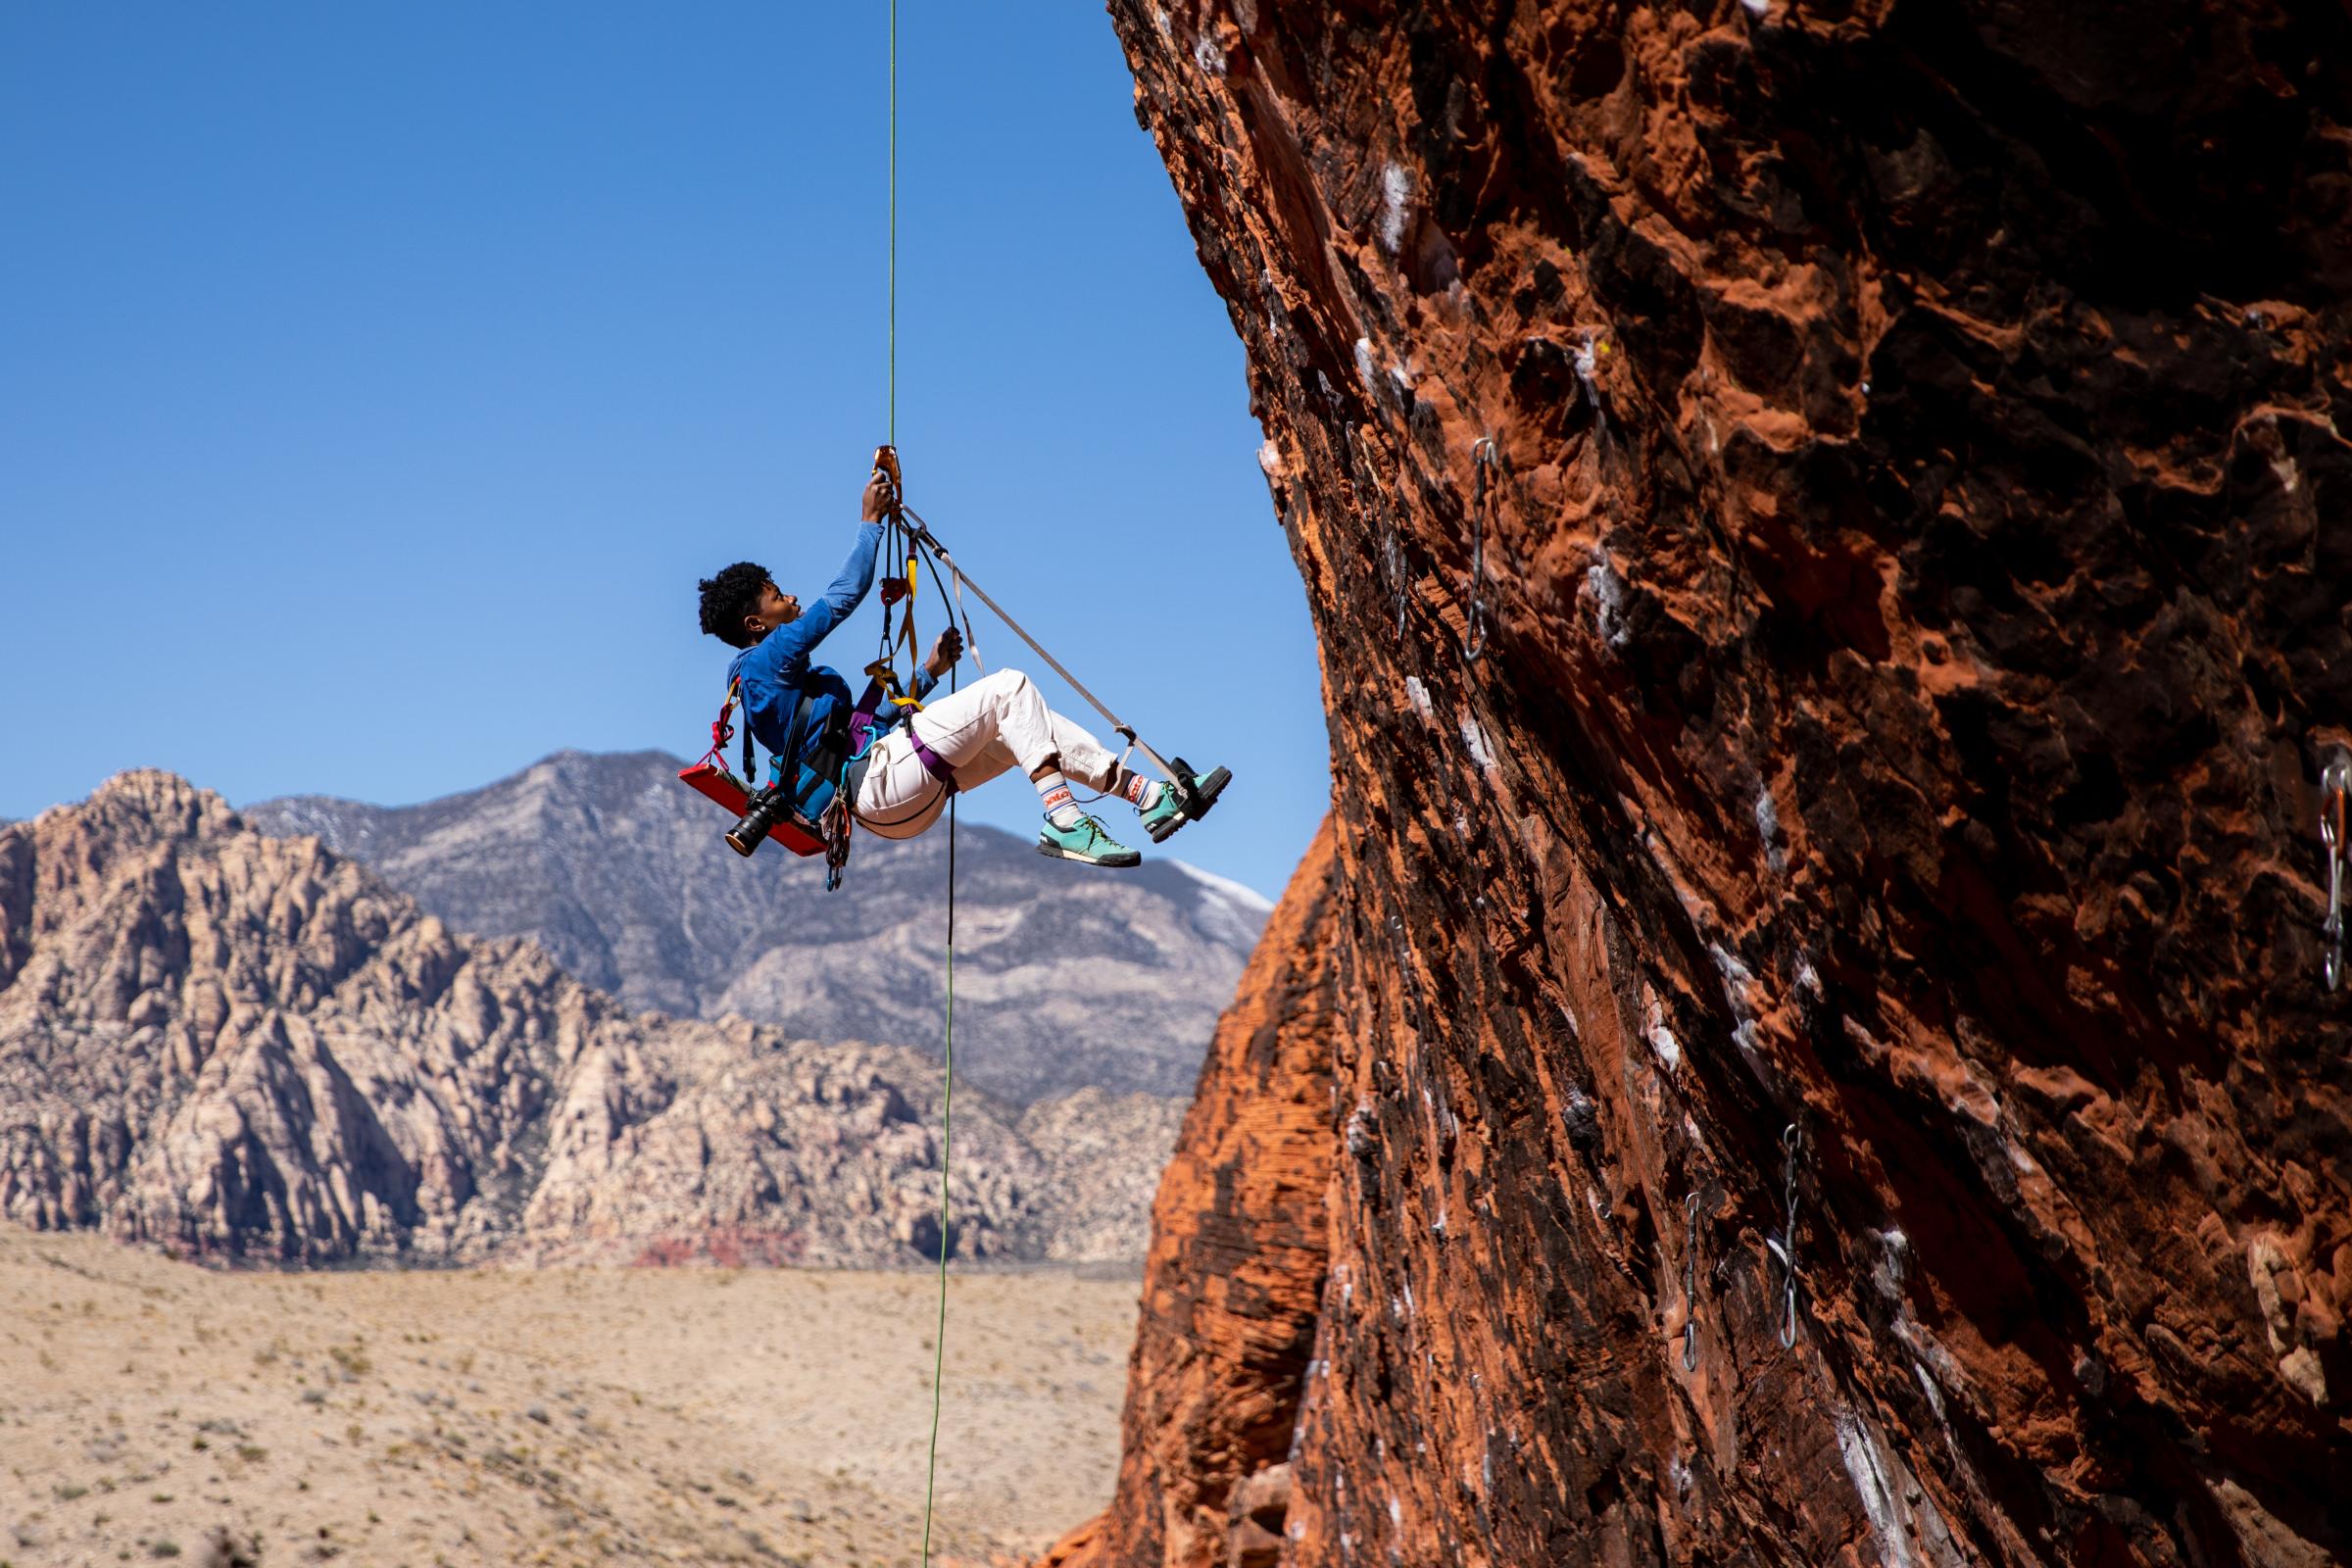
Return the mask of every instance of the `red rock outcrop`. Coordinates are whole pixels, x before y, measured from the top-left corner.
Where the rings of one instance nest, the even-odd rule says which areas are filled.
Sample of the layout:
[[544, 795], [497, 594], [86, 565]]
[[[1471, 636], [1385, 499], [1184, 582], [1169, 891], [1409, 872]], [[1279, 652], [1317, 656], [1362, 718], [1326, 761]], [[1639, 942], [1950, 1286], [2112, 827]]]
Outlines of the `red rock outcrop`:
[[1236, 1487], [1282, 1462], [1290, 1447], [1298, 1389], [1314, 1341], [1326, 1250], [1325, 1204], [1333, 1158], [1330, 1134], [1337, 943], [1330, 923], [1338, 904], [1332, 828], [1327, 820], [1279, 904], [1211, 1044], [1200, 1084], [1152, 1210], [1153, 1236], [1123, 1425], [1121, 1495], [1153, 1499], [1151, 1507], [1112, 1512], [1058, 1545], [1057, 1554], [1156, 1562], [1222, 1562], [1231, 1531], [1227, 1506]]
[[[1138, 98], [1248, 353], [1267, 474], [1316, 616], [1334, 743], [1336, 861], [1301, 1016], [1328, 1017], [1330, 1064], [1279, 1052], [1251, 1078], [1221, 1046], [1162, 1198], [1119, 1497], [1057, 1554], [1066, 1562], [2319, 1564], [2351, 1553], [2352, 1028], [2322, 981], [2316, 776], [2352, 705], [2351, 20], [2340, 8], [2023, 6], [2009, 0], [1364, 6], [1112, 2]], [[1288, 1353], [1289, 1483], [1239, 1484], [1267, 1451], [1201, 1419], [1225, 1377], [1254, 1435], [1269, 1425], [1264, 1368], [1150, 1348], [1165, 1303], [1204, 1301], [1230, 1258], [1185, 1239], [1186, 1215], [1282, 1226], [1293, 1200], [1249, 1187], [1250, 1102], [1309, 1103], [1330, 1071], [1327, 1248], [1282, 1248], [1279, 1298], [1320, 1289], [1313, 1349]]]

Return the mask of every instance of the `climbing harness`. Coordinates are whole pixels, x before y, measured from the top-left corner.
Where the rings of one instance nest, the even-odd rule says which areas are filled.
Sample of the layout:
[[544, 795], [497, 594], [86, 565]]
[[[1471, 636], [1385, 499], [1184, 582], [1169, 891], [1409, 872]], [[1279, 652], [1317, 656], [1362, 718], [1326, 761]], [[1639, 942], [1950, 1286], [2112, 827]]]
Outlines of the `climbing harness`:
[[[752, 787], [746, 782], [754, 772], [754, 757], [747, 723], [744, 730], [743, 771], [740, 777], [726, 767], [722, 753], [737, 732], [732, 718], [739, 696], [739, 684], [731, 682], [720, 712], [710, 725], [711, 743], [700, 760], [679, 772], [680, 780], [741, 818], [747, 807]], [[812, 853], [796, 823], [781, 823], [768, 834], [799, 854]]]
[[1698, 1240], [1697, 1225], [1700, 1197], [1694, 1190], [1686, 1199], [1687, 1229], [1685, 1281], [1686, 1302], [1686, 1322], [1683, 1339], [1683, 1366], [1686, 1371], [1695, 1371], [1697, 1364], [1697, 1306], [1695, 1291], [1697, 1244]]
[[1779, 1338], [1783, 1348], [1794, 1347], [1796, 1335], [1798, 1289], [1798, 1267], [1795, 1233], [1796, 1229], [1798, 1151], [1801, 1140], [1797, 1124], [1791, 1123], [1785, 1130], [1781, 1140], [1785, 1151], [1785, 1227], [1779, 1237], [1767, 1237], [1766, 1245], [1781, 1263], [1784, 1275], [1783, 1315]]
[[[771, 787], [757, 789], [749, 781], [755, 777], [755, 755], [747, 718], [742, 730], [742, 772], [740, 776], [726, 767], [722, 752], [737, 733], [732, 714], [740, 699], [739, 683], [731, 683], [719, 713], [711, 724], [711, 745], [701, 760], [678, 772], [682, 782], [738, 815], [739, 821], [726, 837], [739, 854], [748, 856], [769, 837], [801, 856], [814, 855], [825, 849], [820, 824], [802, 808], [804, 803]], [[795, 733], [799, 731], [802, 713], [795, 711]]]
[[1490, 474], [1498, 462], [1493, 437], [1480, 437], [1473, 445], [1474, 488], [1472, 512], [1474, 528], [1471, 569], [1471, 592], [1463, 656], [1466, 662], [1475, 662], [1482, 657], [1485, 640], [1485, 600], [1484, 539], [1492, 490]]
[[[814, 696], [804, 693], [795, 710], [784, 749], [771, 757], [769, 782], [756, 790], [747, 782], [756, 776], [755, 753], [747, 711], [742, 730], [742, 776], [727, 769], [722, 753], [735, 734], [734, 710], [741, 699], [740, 682], [733, 682], [711, 730], [711, 746], [700, 760], [679, 771], [680, 780], [738, 815], [724, 838], [739, 855], [751, 857], [762, 842], [773, 839], [802, 857], [824, 855], [827, 891], [838, 890], [849, 854], [851, 819], [847, 803], [855, 799], [868, 763], [867, 739], [884, 692], [880, 684], [871, 681], [854, 711], [844, 719], [836, 707], [823, 736], [812, 746], [804, 746]], [[800, 760], [788, 769], [787, 758]]]
[[2345, 925], [2343, 903], [2348, 862], [2352, 862], [2352, 842], [2347, 839], [2347, 798], [2352, 795], [2352, 751], [2337, 747], [2323, 770], [2319, 826], [2328, 871], [2328, 912], [2322, 928], [2324, 941], [2323, 971], [2328, 991], [2336, 990], [2342, 977]]

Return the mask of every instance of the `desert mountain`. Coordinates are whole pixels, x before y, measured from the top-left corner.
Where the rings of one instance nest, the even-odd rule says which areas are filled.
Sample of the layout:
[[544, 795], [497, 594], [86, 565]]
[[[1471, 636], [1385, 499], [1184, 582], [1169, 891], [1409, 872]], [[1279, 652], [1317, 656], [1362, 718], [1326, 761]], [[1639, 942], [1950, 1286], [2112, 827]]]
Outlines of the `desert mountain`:
[[[895, 1045], [817, 1044], [770, 1026], [671, 1020], [632, 1011], [574, 978], [529, 941], [466, 938], [318, 841], [266, 838], [213, 795], [165, 773], [120, 774], [84, 803], [0, 829], [0, 1215], [42, 1228], [90, 1226], [204, 1255], [274, 1261], [792, 1260], [869, 1264], [936, 1255], [942, 1072], [923, 1054]], [[1175, 1102], [1095, 1090], [1026, 1110], [977, 1092], [956, 1096], [954, 1255], [977, 1259], [1111, 1257], [1139, 1251], [1144, 1202], [1175, 1130]]]
[[[453, 927], [471, 934], [531, 937], [578, 978], [634, 1005], [691, 1018], [739, 1014], [811, 1039], [885, 1038], [936, 1051], [943, 979], [945, 833], [902, 845], [860, 836], [844, 889], [824, 895], [819, 868], [771, 847], [748, 863], [724, 847], [722, 813], [676, 782], [677, 760], [659, 752], [596, 755], [565, 751], [478, 790], [412, 807], [386, 808], [322, 797], [289, 797], [245, 808], [245, 818], [266, 833], [318, 836], [328, 849], [358, 859]], [[1076, 874], [1007, 833], [966, 824], [958, 841], [957, 1076], [1020, 1103], [1086, 1088], [1190, 1095], [1207, 1043], [1271, 906], [1247, 889], [1160, 858], [1116, 876]]]

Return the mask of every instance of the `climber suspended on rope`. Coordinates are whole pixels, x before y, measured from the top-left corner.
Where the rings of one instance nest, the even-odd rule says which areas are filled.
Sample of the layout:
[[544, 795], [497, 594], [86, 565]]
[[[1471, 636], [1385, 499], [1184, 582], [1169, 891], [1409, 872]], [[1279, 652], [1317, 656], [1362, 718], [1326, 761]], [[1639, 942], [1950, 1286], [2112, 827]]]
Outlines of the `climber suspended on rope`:
[[811, 659], [819, 644], [857, 610], [874, 587], [886, 524], [898, 503], [894, 475], [877, 466], [866, 486], [850, 557], [829, 589], [811, 606], [779, 589], [764, 566], [743, 561], [699, 584], [701, 630], [740, 650], [729, 670], [730, 692], [741, 703], [748, 731], [781, 760], [796, 758], [805, 776], [834, 769], [838, 784], [803, 806], [812, 819], [837, 796], [858, 826], [888, 839], [912, 839], [938, 820], [951, 796], [1018, 768], [1037, 788], [1045, 817], [1037, 847], [1043, 855], [1098, 865], [1133, 866], [1142, 859], [1081, 808], [1071, 784], [1126, 800], [1155, 843], [1204, 812], [1230, 777], [1225, 768], [1190, 777], [1191, 789], [1181, 791], [1133, 771], [1082, 726], [1049, 709], [1040, 690], [1020, 671], [1001, 668], [933, 703], [925, 701], [963, 655], [963, 636], [953, 624], [941, 634], [903, 693], [895, 692], [886, 661], [870, 666], [867, 692], [854, 703], [845, 678]]

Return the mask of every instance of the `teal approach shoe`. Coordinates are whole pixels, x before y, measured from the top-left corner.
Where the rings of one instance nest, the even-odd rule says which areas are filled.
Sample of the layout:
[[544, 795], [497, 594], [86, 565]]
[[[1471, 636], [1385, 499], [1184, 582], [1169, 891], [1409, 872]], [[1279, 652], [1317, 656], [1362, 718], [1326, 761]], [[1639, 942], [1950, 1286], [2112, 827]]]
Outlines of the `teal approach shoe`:
[[1043, 826], [1037, 848], [1041, 855], [1092, 864], [1115, 867], [1131, 867], [1140, 864], [1141, 854], [1114, 841], [1093, 817], [1083, 815], [1069, 828], [1058, 827], [1049, 819]]
[[1154, 843], [1163, 842], [1188, 821], [1205, 815], [1232, 777], [1228, 768], [1220, 766], [1205, 774], [1192, 776], [1192, 798], [1189, 811], [1179, 805], [1176, 790], [1163, 782], [1158, 798], [1151, 808], [1142, 811], [1139, 819]]

